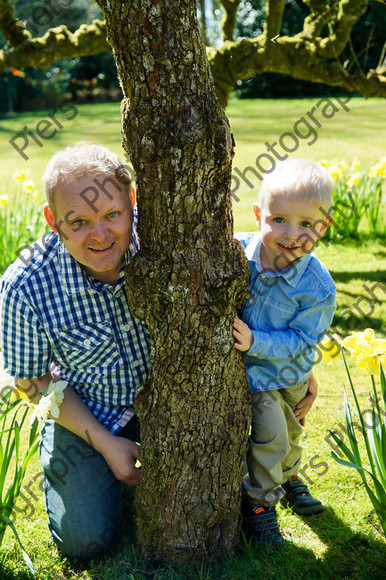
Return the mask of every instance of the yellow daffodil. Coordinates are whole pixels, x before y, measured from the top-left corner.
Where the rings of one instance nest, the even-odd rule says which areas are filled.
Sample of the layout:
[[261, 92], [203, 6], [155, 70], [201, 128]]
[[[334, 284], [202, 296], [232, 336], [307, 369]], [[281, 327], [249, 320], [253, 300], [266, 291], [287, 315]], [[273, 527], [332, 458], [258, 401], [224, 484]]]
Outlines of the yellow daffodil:
[[333, 179], [340, 179], [343, 175], [347, 167], [346, 163], [343, 161], [336, 161], [327, 168], [330, 174]]
[[357, 171], [350, 176], [346, 183], [349, 188], [351, 188], [355, 185], [357, 185], [360, 181], [361, 176], [360, 172]]
[[360, 165], [360, 162], [357, 157], [355, 158], [354, 158], [351, 164], [350, 169], [352, 171], [357, 171]]
[[0, 198], [0, 206], [6, 206], [8, 204], [9, 200], [8, 196], [6, 195], [1, 195]]
[[386, 358], [386, 340], [375, 338], [373, 329], [369, 328], [362, 332], [355, 332], [343, 340], [342, 344], [346, 349], [350, 351], [352, 357], [359, 367], [367, 371], [372, 374], [377, 374], [378, 372], [380, 363], [384, 363]]
[[20, 182], [27, 180], [27, 179], [29, 175], [29, 171], [27, 170], [16, 170], [14, 174], [13, 175], [13, 179], [14, 177], [15, 181]]
[[370, 177], [378, 177], [378, 176], [382, 177], [386, 177], [386, 157], [381, 157], [376, 163], [376, 164], [369, 169], [369, 173]]
[[331, 336], [326, 335], [319, 344], [319, 350], [321, 354], [323, 362], [327, 365], [330, 365], [337, 357], [341, 357], [341, 352], [339, 342], [335, 336], [331, 337]]
[[16, 384], [13, 388], [13, 392], [9, 402], [13, 402], [19, 399], [22, 399], [28, 403], [30, 403], [30, 399], [29, 398], [26, 394], [24, 390], [20, 389]]
[[33, 180], [28, 180], [23, 182], [23, 192], [26, 193], [30, 193], [34, 191], [35, 189], [35, 184]]

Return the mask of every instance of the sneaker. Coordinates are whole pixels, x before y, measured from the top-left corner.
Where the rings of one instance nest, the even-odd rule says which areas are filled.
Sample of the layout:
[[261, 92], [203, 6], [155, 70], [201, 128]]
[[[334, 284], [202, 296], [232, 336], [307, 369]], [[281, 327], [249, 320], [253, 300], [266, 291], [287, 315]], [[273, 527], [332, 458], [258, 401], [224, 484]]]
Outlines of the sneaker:
[[300, 480], [295, 474], [291, 479], [284, 483], [282, 486], [286, 493], [281, 502], [290, 506], [296, 514], [303, 515], [307, 515], [319, 513], [323, 511], [324, 507], [322, 503], [311, 495], [307, 487], [301, 479]]
[[256, 544], [265, 545], [271, 545], [275, 547], [283, 547], [286, 543], [280, 531], [277, 520], [276, 510], [274, 506], [270, 507], [267, 507], [259, 505], [251, 505], [246, 500], [243, 504], [242, 514], [243, 516], [242, 527], [248, 539], [252, 539]]

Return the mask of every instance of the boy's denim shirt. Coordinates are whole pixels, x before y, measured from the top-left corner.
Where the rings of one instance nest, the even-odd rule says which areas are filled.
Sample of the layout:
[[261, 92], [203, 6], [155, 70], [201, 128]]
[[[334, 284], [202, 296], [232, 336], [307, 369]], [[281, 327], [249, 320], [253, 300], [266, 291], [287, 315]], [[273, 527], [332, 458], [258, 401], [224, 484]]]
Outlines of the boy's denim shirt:
[[250, 270], [249, 297], [242, 305], [241, 318], [252, 330], [254, 342], [249, 350], [244, 353], [247, 374], [251, 392], [256, 392], [287, 387], [307, 378], [312, 371], [318, 344], [330, 326], [335, 310], [335, 285], [327, 269], [313, 253], [305, 255], [279, 272], [264, 271], [260, 261], [260, 251], [261, 245], [260, 234], [255, 232], [242, 232], [235, 235], [244, 247]]

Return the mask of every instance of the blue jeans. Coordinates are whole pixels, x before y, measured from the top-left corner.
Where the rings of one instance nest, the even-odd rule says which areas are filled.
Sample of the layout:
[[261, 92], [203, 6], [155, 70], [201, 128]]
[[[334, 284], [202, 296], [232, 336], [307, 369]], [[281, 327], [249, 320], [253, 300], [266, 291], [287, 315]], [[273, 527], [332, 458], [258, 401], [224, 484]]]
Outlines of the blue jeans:
[[[123, 506], [122, 485], [115, 477], [101, 454], [93, 449], [90, 445], [74, 434], [49, 419], [42, 430], [42, 440], [40, 450], [42, 467], [45, 475], [44, 482], [44, 495], [50, 533], [54, 541], [63, 552], [71, 558], [88, 559], [96, 557], [115, 546], [120, 537]], [[139, 442], [139, 422], [134, 416], [118, 435]]]

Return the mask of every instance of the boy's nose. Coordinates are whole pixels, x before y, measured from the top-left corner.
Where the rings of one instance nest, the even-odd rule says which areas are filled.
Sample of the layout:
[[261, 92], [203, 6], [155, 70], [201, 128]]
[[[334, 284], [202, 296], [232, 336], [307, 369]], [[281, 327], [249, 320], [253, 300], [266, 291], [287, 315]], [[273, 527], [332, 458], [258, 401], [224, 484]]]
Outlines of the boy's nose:
[[285, 228], [284, 237], [285, 238], [289, 240], [296, 240], [297, 236], [297, 228], [294, 226], [290, 224], [288, 224], [286, 230]]

